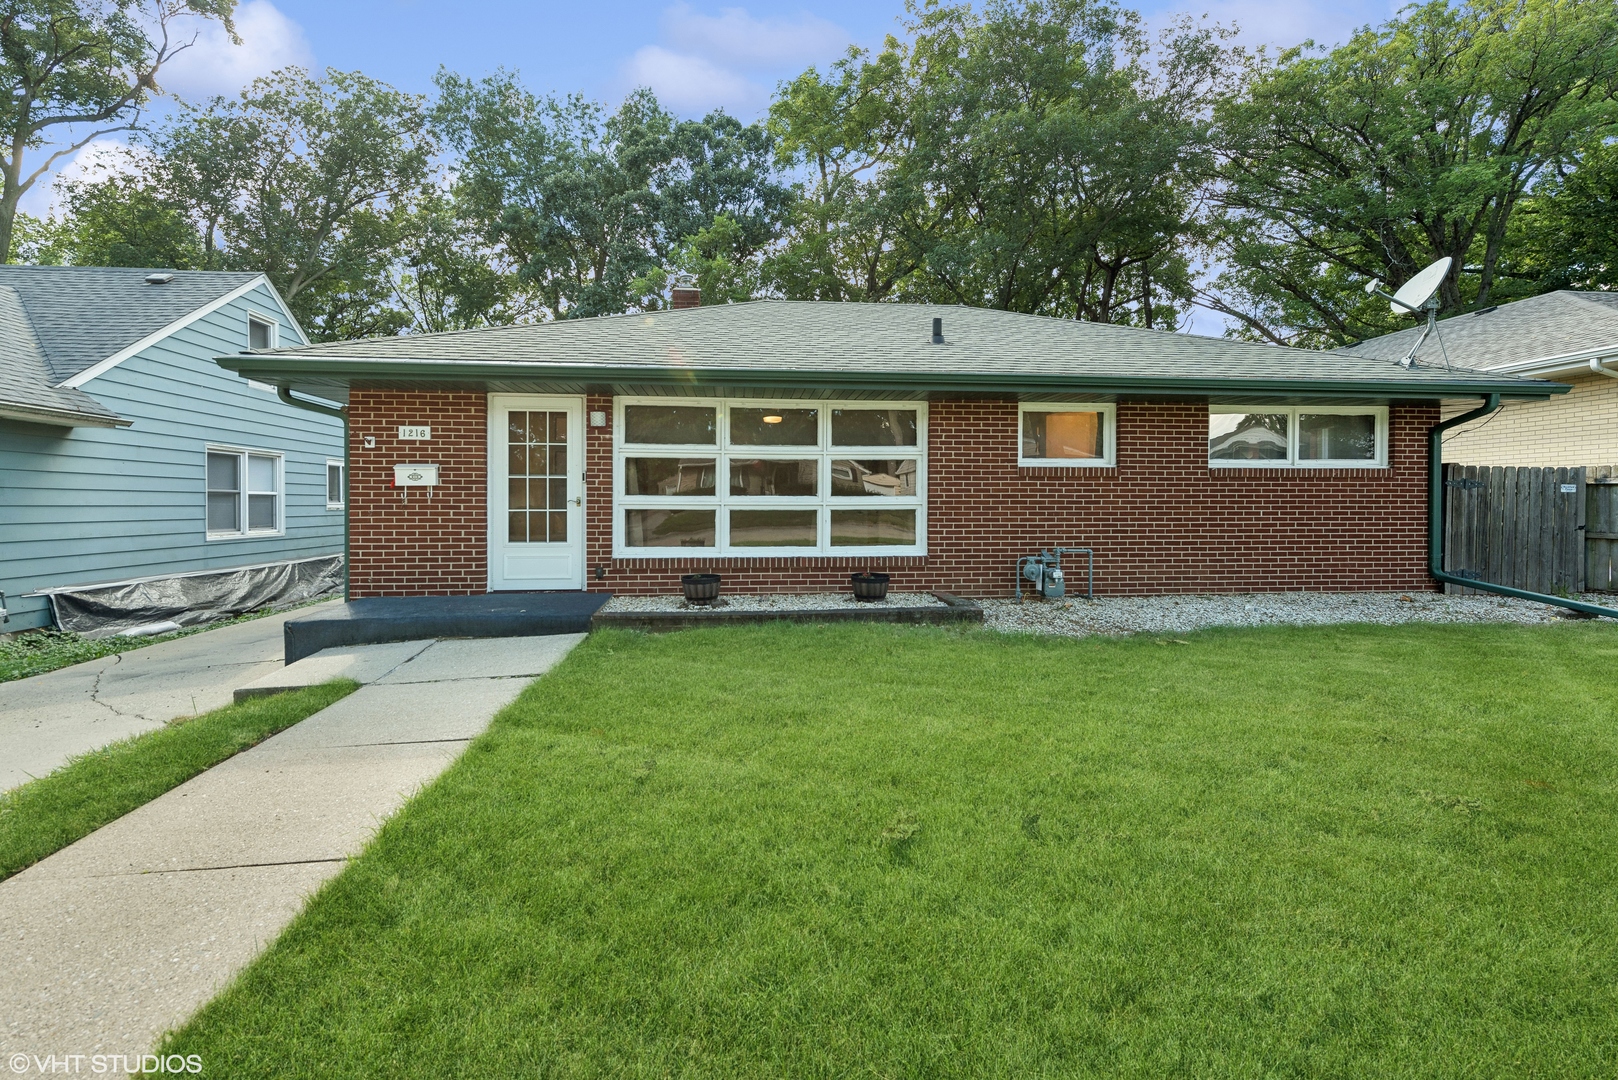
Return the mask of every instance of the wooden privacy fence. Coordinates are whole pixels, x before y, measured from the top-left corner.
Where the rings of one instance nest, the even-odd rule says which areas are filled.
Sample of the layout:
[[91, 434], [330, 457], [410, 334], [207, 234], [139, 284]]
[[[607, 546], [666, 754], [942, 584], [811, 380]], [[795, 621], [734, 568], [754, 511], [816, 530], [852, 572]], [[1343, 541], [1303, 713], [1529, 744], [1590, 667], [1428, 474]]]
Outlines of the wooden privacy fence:
[[[1455, 575], [1536, 592], [1556, 594], [1615, 589], [1614, 564], [1618, 538], [1618, 487], [1610, 469], [1595, 470], [1599, 475], [1587, 477], [1585, 468], [1537, 468], [1445, 465], [1445, 569]], [[1461, 587], [1448, 586], [1450, 592], [1472, 592]]]

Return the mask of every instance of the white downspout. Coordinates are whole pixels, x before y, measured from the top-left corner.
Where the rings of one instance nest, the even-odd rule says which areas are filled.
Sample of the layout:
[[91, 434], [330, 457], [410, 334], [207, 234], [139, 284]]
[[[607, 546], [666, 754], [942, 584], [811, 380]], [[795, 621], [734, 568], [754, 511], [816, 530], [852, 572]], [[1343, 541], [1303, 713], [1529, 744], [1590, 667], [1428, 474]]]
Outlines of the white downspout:
[[1617, 379], [1618, 379], [1618, 370], [1607, 367], [1604, 360], [1600, 358], [1593, 358], [1589, 360], [1589, 369], [1594, 373]]

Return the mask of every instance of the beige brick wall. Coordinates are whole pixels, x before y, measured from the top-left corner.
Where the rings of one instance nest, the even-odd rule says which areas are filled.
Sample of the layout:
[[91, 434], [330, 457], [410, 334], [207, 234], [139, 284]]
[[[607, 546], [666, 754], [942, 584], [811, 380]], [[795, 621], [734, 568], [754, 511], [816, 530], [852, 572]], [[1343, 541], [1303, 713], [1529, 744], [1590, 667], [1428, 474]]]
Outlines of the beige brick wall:
[[[1444, 461], [1457, 464], [1532, 467], [1567, 467], [1590, 466], [1618, 461], [1618, 379], [1590, 374], [1556, 379], [1574, 387], [1570, 392], [1546, 402], [1513, 402], [1503, 405], [1496, 414], [1446, 434]], [[1446, 403], [1443, 412], [1445, 420], [1477, 407], [1477, 401]]]

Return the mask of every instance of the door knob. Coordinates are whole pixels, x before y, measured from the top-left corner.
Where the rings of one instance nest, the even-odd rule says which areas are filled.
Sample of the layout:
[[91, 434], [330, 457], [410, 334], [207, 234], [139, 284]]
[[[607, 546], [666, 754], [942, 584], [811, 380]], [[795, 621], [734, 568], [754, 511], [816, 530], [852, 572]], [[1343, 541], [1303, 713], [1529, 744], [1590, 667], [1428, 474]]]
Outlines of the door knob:
[[573, 498], [572, 502], [577, 506], [582, 506], [582, 496], [578, 496]]

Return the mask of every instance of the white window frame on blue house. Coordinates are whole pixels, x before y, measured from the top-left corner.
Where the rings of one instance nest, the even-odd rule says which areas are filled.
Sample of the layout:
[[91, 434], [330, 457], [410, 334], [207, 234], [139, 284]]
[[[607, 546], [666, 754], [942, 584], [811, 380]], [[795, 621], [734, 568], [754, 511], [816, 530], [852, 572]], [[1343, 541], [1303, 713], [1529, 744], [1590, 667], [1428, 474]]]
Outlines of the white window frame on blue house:
[[[648, 396], [614, 399], [613, 557], [661, 559], [816, 557], [860, 558], [925, 555], [927, 551], [927, 403], [919, 400], [889, 401]], [[715, 496], [626, 495], [625, 460], [636, 456], [715, 460]], [[715, 547], [630, 547], [626, 541], [625, 512], [637, 509], [712, 510], [715, 514]], [[715, 408], [715, 441], [711, 444], [627, 443], [625, 408], [636, 405]], [[730, 438], [730, 411], [739, 408], [818, 409], [818, 432], [815, 446], [733, 445]], [[816, 546], [732, 546], [729, 541], [729, 510], [815, 510], [817, 517]], [[817, 495], [813, 496], [740, 496], [730, 494], [730, 460], [817, 460]], [[918, 437], [915, 446], [839, 446], [832, 443], [832, 414], [836, 409], [915, 411]], [[834, 459], [914, 460], [917, 492], [912, 496], [833, 496], [832, 474]], [[835, 510], [915, 510], [915, 545], [832, 545], [831, 515]]]
[[[326, 505], [327, 510], [342, 510], [346, 504], [346, 467], [342, 459], [328, 458], [326, 462], [326, 488], [327, 492]], [[333, 470], [336, 470], [336, 497], [334, 500], [332, 482]]]
[[[273, 349], [278, 347], [278, 340], [279, 320], [252, 309], [247, 312], [247, 345], [249, 349], [262, 348]], [[268, 344], [263, 346], [256, 346], [252, 343], [253, 331], [255, 324], [265, 327], [267, 331], [266, 335]]]
[[[204, 462], [204, 511], [206, 540], [213, 541], [277, 537], [285, 534], [285, 456], [280, 452], [261, 449], [210, 444], [206, 447]], [[232, 490], [211, 488], [207, 470], [208, 458], [216, 455], [237, 458], [236, 515], [237, 528], [233, 530], [217, 530], [206, 527], [209, 497]], [[253, 497], [274, 496], [274, 527], [253, 527], [249, 524]], [[255, 458], [271, 461], [273, 490], [253, 489], [251, 462]]]

